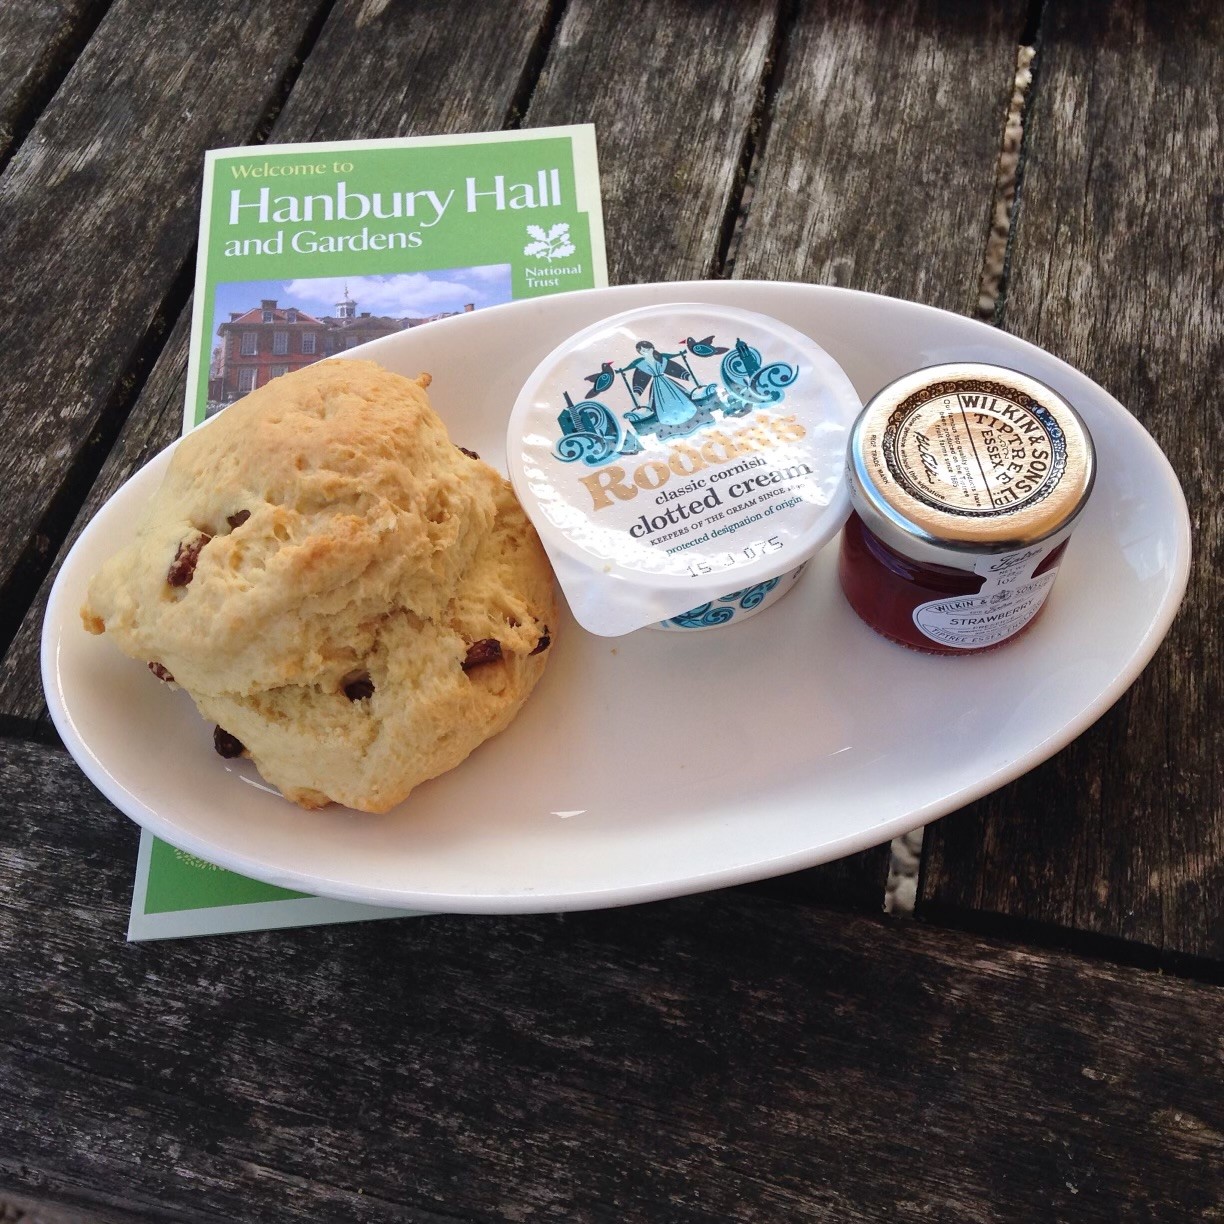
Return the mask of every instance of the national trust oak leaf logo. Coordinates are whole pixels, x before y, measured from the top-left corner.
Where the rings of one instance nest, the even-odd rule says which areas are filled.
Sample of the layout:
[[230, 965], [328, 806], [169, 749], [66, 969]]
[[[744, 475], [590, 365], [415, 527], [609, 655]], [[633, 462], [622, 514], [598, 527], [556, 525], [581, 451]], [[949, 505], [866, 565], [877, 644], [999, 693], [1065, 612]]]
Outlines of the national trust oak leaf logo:
[[576, 249], [570, 237], [570, 223], [556, 223], [547, 231], [539, 225], [527, 225], [527, 234], [533, 240], [524, 247], [524, 255], [552, 261], [565, 258], [574, 254]]

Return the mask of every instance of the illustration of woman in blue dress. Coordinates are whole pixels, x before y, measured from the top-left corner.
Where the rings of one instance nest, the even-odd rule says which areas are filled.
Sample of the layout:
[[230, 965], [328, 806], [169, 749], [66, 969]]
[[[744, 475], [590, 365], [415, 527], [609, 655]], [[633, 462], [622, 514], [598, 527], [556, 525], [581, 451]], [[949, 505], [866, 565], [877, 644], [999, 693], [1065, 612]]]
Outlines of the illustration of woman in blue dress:
[[643, 393], [649, 383], [649, 411], [644, 407], [625, 414], [626, 419], [636, 425], [659, 424], [673, 427], [683, 425], [691, 420], [698, 411], [689, 391], [678, 380], [692, 378], [688, 370], [675, 359], [683, 357], [683, 352], [670, 353], [660, 352], [651, 342], [643, 340], [635, 345], [639, 356], [616, 372], [622, 374], [633, 371], [632, 387], [635, 394]]

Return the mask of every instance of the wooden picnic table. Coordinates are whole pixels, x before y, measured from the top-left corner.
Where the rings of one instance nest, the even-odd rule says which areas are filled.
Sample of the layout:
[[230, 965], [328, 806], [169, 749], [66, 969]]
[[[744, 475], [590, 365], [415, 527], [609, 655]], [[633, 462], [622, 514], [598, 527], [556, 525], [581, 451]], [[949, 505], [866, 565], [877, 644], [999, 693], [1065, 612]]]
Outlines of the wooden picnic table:
[[[718, 5], [686, 0], [47, 0], [0, 5], [0, 470], [5, 526], [0, 547], [0, 1219], [345, 1221], [1224, 1220], [1224, 705], [1221, 701], [1224, 207], [1218, 156], [1224, 120], [1224, 5], [1072, 0], [748, 0]], [[926, 830], [914, 919], [883, 915], [887, 846], [776, 883], [615, 911], [519, 918], [437, 918], [138, 944], [123, 940], [138, 831], [85, 781], [48, 724], [37, 668], [38, 627], [56, 565], [99, 503], [177, 433], [183, 395], [202, 156], [212, 146], [596, 123], [612, 283], [716, 277], [781, 279], [859, 287], [970, 314], [977, 308], [1008, 105], [1020, 47], [1035, 47], [1013, 217], [993, 321], [1077, 365], [1131, 409], [1170, 456], [1191, 505], [1196, 555], [1185, 607], [1147, 672], [1095, 726], [1037, 770]]]

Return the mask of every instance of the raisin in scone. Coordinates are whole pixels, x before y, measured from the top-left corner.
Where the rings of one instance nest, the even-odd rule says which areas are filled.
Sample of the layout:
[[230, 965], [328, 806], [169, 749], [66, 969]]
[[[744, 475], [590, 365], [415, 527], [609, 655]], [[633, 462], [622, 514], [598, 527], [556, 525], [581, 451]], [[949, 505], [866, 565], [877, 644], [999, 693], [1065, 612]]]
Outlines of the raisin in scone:
[[334, 802], [377, 813], [400, 803], [416, 785], [459, 764], [479, 743], [509, 725], [542, 673], [557, 618], [552, 573], [539, 541], [506, 482], [493, 468], [453, 444], [427, 400], [428, 375], [412, 381], [367, 362], [329, 360], [277, 379], [229, 407], [219, 420], [185, 438], [139, 524], [135, 541], [105, 564], [91, 584], [81, 618], [89, 631], [109, 634], [124, 652], [185, 689], [218, 731], [215, 745], [226, 756], [245, 751], [264, 777], [305, 808]]

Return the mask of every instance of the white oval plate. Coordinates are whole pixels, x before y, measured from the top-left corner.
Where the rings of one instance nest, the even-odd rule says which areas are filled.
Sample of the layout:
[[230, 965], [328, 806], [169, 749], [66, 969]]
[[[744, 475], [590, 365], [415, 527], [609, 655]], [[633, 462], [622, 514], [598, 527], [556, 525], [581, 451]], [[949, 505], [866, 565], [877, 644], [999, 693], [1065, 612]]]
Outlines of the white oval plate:
[[794, 592], [767, 613], [716, 634], [637, 633], [616, 640], [590, 636], [568, 620], [559, 627], [546, 675], [517, 721], [454, 771], [417, 789], [404, 805], [384, 816], [296, 809], [263, 784], [249, 764], [222, 762], [186, 694], [172, 692], [102, 638], [84, 633], [77, 615], [89, 577], [129, 534], [167, 465], [168, 450], [139, 472], [99, 512], [66, 559], [50, 598], [43, 634], [43, 678], [51, 715], [68, 748], [98, 788], [127, 815], [173, 845], [251, 877], [311, 893], [387, 906], [453, 912], [525, 912], [621, 905], [729, 885], [811, 866], [875, 845], [992, 791], [1050, 756], [1096, 720], [1133, 683], [1167, 631], [1185, 590], [1190, 556], [1188, 514], [1175, 474], [1148, 434], [1110, 395], [1062, 361], [986, 325], [916, 304], [832, 288], [754, 282], [697, 282], [598, 290], [511, 304], [406, 331], [351, 352], [407, 374], [433, 373], [432, 399], [455, 439], [504, 469], [504, 434], [509, 408], [534, 365], [566, 335], [613, 312], [667, 300], [709, 300], [770, 314], [810, 335], [839, 361], [865, 400], [888, 381], [915, 368], [955, 359], [1002, 363], [1044, 380], [1081, 410], [1099, 449], [1099, 478], [1042, 619], [1033, 631], [1000, 651], [964, 658], [924, 657], [878, 638], [848, 609], [836, 581], [836, 542], [818, 556]]

